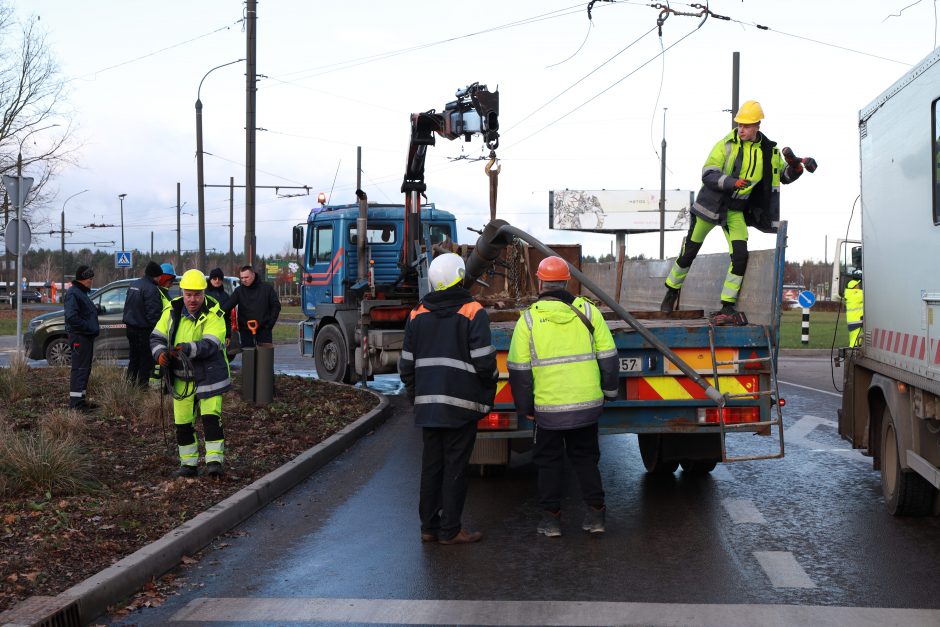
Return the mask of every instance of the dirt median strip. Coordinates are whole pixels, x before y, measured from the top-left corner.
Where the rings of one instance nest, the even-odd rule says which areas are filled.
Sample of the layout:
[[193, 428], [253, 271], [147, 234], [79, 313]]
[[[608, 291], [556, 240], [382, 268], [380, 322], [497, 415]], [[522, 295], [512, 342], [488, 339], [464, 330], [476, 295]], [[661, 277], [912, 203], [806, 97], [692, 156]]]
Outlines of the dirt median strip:
[[82, 623], [86, 624], [106, 611], [107, 607], [131, 595], [154, 577], [158, 577], [178, 565], [183, 556], [193, 554], [207, 545], [215, 538], [236, 526], [309, 476], [348, 448], [364, 435], [386, 420], [390, 412], [389, 401], [384, 395], [369, 391], [379, 397], [379, 405], [332, 436], [246, 487], [171, 531], [164, 536], [58, 595], [62, 601], [77, 601]]

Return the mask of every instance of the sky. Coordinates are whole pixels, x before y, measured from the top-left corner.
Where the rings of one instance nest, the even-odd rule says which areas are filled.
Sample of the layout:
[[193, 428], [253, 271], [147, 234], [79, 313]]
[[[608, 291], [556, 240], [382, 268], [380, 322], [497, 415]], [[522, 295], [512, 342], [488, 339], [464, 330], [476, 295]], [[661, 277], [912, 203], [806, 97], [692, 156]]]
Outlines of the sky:
[[[698, 10], [674, 1], [658, 35], [659, 10], [639, 1], [596, 2], [589, 21], [585, 4], [568, 0], [337, 2], [298, 0], [262, 0], [257, 7], [257, 89], [257, 185], [310, 186], [310, 195], [283, 197], [299, 190], [257, 189], [257, 251], [267, 256], [288, 250], [292, 225], [303, 223], [321, 191], [334, 203], [355, 203], [357, 146], [362, 148], [363, 188], [372, 202], [399, 203], [412, 113], [443, 108], [460, 88], [476, 81], [500, 92], [499, 198], [497, 216], [549, 243], [581, 243], [584, 255], [611, 252], [614, 235], [548, 230], [548, 193], [554, 189], [660, 189], [660, 142], [666, 138], [666, 189], [699, 189], [702, 164], [713, 145], [731, 129], [732, 53], [740, 52], [740, 101], [758, 99], [766, 115], [761, 131], [780, 145], [817, 160], [819, 170], [782, 189], [782, 217], [788, 221], [788, 260], [831, 260], [836, 238], [859, 237], [858, 112], [937, 46], [937, 6], [931, 0], [711, 0], [709, 10], [731, 20], [680, 15]], [[176, 250], [176, 182], [181, 184], [183, 250], [198, 248], [194, 104], [201, 79], [206, 184], [245, 183], [245, 66], [243, 62], [206, 72], [247, 55], [240, 0], [97, 0], [92, 5], [71, 0], [13, 0], [20, 18], [37, 17], [68, 86], [68, 102], [80, 150], [76, 166], [63, 171], [55, 182], [57, 197], [42, 211], [57, 224], [65, 199], [87, 188], [66, 204], [67, 241], [120, 241], [120, 194], [124, 194], [125, 247], [144, 250]], [[428, 201], [458, 215], [458, 242], [471, 243], [490, 215], [481, 139], [467, 143], [439, 138], [427, 156]], [[229, 189], [209, 187], [206, 191], [206, 247], [228, 251]], [[627, 237], [627, 253], [659, 256], [659, 234], [636, 234]], [[234, 250], [244, 248], [244, 190], [235, 188]], [[773, 237], [751, 230], [751, 249], [773, 247]], [[666, 233], [666, 257], [678, 254], [682, 233]], [[712, 233], [702, 252], [726, 251], [725, 239]], [[33, 244], [58, 249], [58, 234]], [[86, 224], [117, 225], [92, 230]]]

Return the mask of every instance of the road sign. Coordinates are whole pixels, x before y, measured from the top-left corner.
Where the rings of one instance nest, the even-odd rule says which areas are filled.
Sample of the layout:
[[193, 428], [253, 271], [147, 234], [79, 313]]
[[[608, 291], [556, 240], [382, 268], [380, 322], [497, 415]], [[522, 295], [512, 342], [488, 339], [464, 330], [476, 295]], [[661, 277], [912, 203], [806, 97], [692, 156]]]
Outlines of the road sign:
[[800, 293], [798, 298], [800, 306], [804, 308], [811, 308], [815, 304], [816, 300], [815, 294], [809, 290], [805, 290]]
[[28, 251], [31, 244], [31, 230], [28, 223], [22, 219], [23, 231], [21, 237], [18, 232], [20, 220], [13, 218], [6, 224], [4, 237], [7, 250], [14, 255], [18, 254], [19, 243], [22, 242], [24, 253]]
[[132, 257], [133, 253], [130, 251], [115, 251], [115, 268], [128, 268], [132, 267]]

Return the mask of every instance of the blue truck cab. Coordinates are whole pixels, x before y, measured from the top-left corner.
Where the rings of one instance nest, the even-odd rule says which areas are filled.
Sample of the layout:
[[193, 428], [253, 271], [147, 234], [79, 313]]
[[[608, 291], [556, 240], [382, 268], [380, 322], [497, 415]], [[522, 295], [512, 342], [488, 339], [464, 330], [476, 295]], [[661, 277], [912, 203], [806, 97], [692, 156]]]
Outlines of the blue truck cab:
[[[404, 334], [404, 326], [409, 312], [418, 302], [421, 291], [410, 273], [403, 267], [404, 225], [404, 205], [370, 204], [367, 209], [365, 252], [368, 268], [360, 274], [357, 219], [360, 211], [359, 204], [326, 205], [312, 209], [307, 220], [305, 233], [298, 234], [295, 226], [295, 244], [302, 237], [304, 254], [301, 298], [302, 310], [306, 317], [299, 325], [299, 343], [301, 355], [313, 357], [320, 379], [349, 383], [361, 376], [395, 372]], [[429, 204], [421, 208], [422, 241], [429, 246], [456, 242], [456, 221], [454, 215]]]

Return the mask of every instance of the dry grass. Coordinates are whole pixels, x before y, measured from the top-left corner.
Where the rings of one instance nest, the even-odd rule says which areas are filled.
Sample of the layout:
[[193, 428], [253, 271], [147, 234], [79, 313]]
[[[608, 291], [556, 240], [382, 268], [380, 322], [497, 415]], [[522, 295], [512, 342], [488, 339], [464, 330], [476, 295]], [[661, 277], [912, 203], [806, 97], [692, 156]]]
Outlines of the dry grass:
[[23, 353], [16, 353], [11, 357], [8, 368], [0, 369], [0, 397], [6, 398], [8, 403], [13, 404], [28, 396], [30, 392], [29, 377], [29, 367], [26, 359]]
[[5, 476], [6, 490], [12, 493], [37, 491], [51, 496], [70, 495], [88, 491], [95, 486], [92, 474], [92, 463], [90, 457], [82, 450], [78, 437], [71, 434], [59, 438], [45, 432], [7, 432], [0, 434], [0, 475]]
[[92, 370], [89, 385], [89, 395], [101, 408], [101, 413], [107, 416], [131, 418], [136, 416], [144, 398], [149, 395], [149, 391], [140, 389], [125, 378], [126, 370], [111, 363], [96, 363]]
[[85, 418], [78, 412], [63, 407], [54, 409], [47, 414], [41, 417], [38, 425], [41, 432], [53, 439], [64, 439], [83, 435], [87, 424]]

